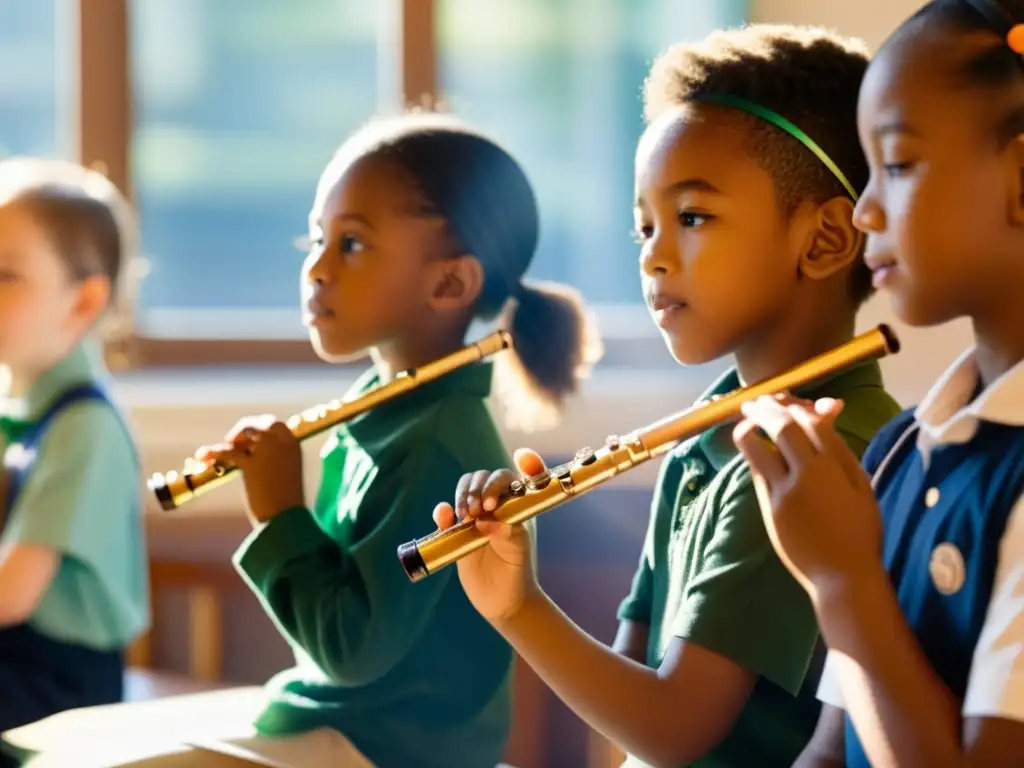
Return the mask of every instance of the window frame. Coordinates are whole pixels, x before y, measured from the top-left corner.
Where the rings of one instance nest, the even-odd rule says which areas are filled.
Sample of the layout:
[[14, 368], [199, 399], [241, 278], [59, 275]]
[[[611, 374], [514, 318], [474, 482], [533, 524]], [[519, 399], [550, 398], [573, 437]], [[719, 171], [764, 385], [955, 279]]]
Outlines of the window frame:
[[[134, 128], [131, 57], [131, 0], [77, 0], [74, 5], [77, 47], [74, 99], [76, 157], [83, 165], [102, 169], [131, 202], [133, 198], [132, 156]], [[148, 333], [141, 323], [141, 313], [135, 312], [129, 337], [116, 350], [107, 346], [107, 363], [118, 370], [162, 368], [281, 364], [318, 366], [323, 364], [304, 337], [269, 338], [225, 329], [219, 338], [201, 338], [197, 335], [172, 336], [162, 333]], [[378, 103], [382, 109], [391, 110], [398, 104], [416, 104], [438, 100], [437, 18], [434, 0], [384, 0], [378, 12]], [[644, 349], [661, 349], [658, 335], [642, 305], [612, 305], [594, 308], [605, 340], [608, 359], [636, 357], [635, 342], [640, 341]]]

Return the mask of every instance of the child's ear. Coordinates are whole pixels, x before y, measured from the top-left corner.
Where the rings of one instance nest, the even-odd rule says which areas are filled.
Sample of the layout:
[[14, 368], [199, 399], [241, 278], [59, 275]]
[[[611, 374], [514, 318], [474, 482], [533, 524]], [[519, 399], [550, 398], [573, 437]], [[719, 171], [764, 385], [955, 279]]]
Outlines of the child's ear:
[[850, 266], [859, 257], [863, 244], [864, 235], [853, 224], [854, 203], [849, 197], [836, 197], [817, 207], [816, 225], [806, 241], [799, 265], [800, 272], [812, 279], [825, 279]]
[[439, 259], [432, 265], [432, 279], [429, 300], [431, 308], [450, 311], [469, 308], [476, 302], [483, 288], [484, 280], [484, 273], [481, 263], [472, 255], [461, 255], [453, 258]]
[[1015, 226], [1024, 226], [1024, 134], [1019, 134], [1010, 141], [1006, 151], [1007, 183], [1007, 210], [1010, 223]]
[[83, 279], [78, 286], [78, 294], [72, 309], [72, 316], [87, 329], [96, 324], [103, 315], [109, 305], [111, 297], [111, 281], [104, 275], [93, 275]]

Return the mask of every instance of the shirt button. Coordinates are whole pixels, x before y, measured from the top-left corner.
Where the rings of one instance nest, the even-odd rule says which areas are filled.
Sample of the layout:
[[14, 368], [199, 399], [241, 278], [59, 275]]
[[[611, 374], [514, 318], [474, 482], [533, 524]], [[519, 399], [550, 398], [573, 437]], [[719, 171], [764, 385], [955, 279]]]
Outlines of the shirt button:
[[940, 496], [939, 488], [933, 487], [928, 489], [925, 495], [925, 503], [926, 507], [931, 508], [935, 506], [939, 502]]
[[687, 490], [691, 492], [692, 493], [696, 491], [698, 486], [696, 482], [694, 481], [690, 481], [687, 485]]

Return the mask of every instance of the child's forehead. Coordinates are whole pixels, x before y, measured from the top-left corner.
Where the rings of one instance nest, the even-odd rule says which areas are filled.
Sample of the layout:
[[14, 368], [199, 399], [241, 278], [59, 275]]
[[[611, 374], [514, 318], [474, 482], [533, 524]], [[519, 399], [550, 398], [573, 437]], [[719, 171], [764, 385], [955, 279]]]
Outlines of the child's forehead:
[[880, 124], [900, 120], [915, 123], [918, 132], [957, 123], [966, 124], [978, 121], [978, 107], [984, 105], [992, 106], [991, 93], [967, 83], [964, 75], [971, 60], [999, 42], [994, 35], [985, 31], [955, 32], [938, 28], [927, 28], [895, 38], [881, 49], [873, 59], [865, 75], [860, 94], [858, 117], [862, 130], [875, 128]]
[[7, 264], [14, 262], [37, 264], [42, 253], [55, 253], [55, 245], [26, 207], [15, 202], [8, 201], [0, 204], [0, 259]]
[[752, 119], [737, 111], [722, 107], [702, 105], [689, 105], [666, 113], [650, 124], [639, 141], [636, 157], [636, 183], [638, 192], [677, 183], [683, 177], [699, 178], [724, 189], [747, 180], [750, 173], [763, 172], [750, 154]]
[[380, 156], [371, 155], [357, 158], [337, 158], [326, 168], [319, 181], [310, 216], [311, 223], [347, 212], [358, 212], [366, 216], [374, 212], [391, 212], [408, 209], [421, 199], [419, 192], [397, 165]]

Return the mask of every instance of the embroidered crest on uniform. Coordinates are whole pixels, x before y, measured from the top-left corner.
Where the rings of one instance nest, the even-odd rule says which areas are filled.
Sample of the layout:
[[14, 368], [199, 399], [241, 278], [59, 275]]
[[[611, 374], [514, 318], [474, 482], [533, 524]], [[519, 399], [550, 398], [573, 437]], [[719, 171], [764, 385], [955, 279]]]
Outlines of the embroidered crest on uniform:
[[952, 543], [946, 542], [937, 546], [933, 551], [929, 563], [929, 572], [936, 589], [944, 595], [952, 595], [959, 591], [965, 583], [966, 577], [966, 566], [960, 550]]

